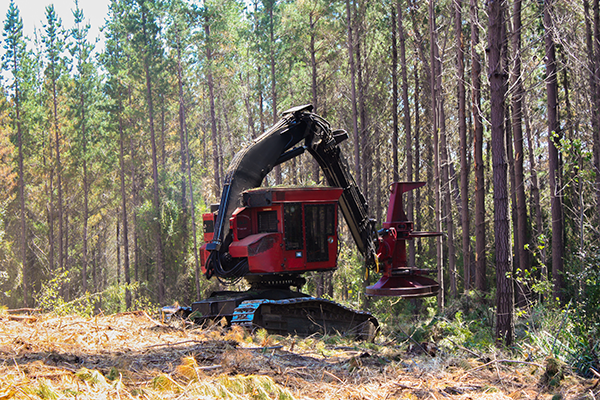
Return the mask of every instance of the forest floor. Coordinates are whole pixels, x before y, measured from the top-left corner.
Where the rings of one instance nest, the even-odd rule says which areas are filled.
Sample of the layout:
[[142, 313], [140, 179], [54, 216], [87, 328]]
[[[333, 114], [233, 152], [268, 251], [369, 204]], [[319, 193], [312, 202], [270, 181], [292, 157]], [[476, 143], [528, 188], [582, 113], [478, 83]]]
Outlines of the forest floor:
[[0, 399], [248, 399], [507, 399], [600, 399], [598, 380], [586, 380], [567, 372], [555, 377], [548, 361], [529, 362], [492, 354], [482, 358], [466, 349], [451, 355], [438, 351], [430, 342], [423, 353], [420, 346], [410, 346], [378, 340], [374, 343], [356, 342], [338, 337], [302, 338], [267, 335], [263, 330], [251, 335], [241, 329], [224, 329], [220, 325], [201, 327], [175, 323], [167, 324], [142, 311], [89, 318], [74, 316], [0, 314]]

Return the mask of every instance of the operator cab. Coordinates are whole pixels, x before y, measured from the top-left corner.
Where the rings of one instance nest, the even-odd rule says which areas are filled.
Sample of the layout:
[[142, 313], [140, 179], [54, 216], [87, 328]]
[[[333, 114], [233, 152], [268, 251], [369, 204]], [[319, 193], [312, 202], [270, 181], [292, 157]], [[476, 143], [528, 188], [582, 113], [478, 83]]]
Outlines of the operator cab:
[[[327, 187], [303, 187], [301, 188], [261, 188], [244, 191], [242, 199], [242, 206], [235, 210], [230, 220], [231, 242], [227, 251], [233, 259], [248, 259], [248, 275], [295, 274], [310, 271], [330, 270], [337, 268], [337, 251], [338, 201], [344, 189]], [[215, 213], [203, 214], [204, 228], [204, 239], [207, 244], [213, 239]], [[203, 245], [201, 251], [201, 256], [204, 272], [208, 252]]]

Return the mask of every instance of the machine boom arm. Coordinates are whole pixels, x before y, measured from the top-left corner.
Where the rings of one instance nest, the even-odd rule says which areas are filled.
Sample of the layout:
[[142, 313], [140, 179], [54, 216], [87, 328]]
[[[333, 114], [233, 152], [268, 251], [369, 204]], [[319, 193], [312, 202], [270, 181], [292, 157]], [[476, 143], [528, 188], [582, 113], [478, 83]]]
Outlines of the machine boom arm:
[[[285, 112], [278, 123], [235, 155], [225, 177], [221, 200], [215, 222], [213, 242], [206, 244], [213, 263], [220, 263], [221, 256], [227, 252], [230, 240], [229, 227], [229, 220], [240, 203], [243, 191], [260, 186], [265, 176], [277, 165], [301, 154], [306, 150], [315, 158], [323, 171], [329, 185], [344, 189], [340, 199], [340, 207], [346, 221], [359, 250], [365, 257], [367, 265], [374, 265], [377, 257], [376, 252], [377, 234], [374, 221], [369, 218], [366, 201], [351, 174], [338, 145], [349, 136], [344, 130], [332, 131], [328, 122], [312, 112], [312, 104], [293, 108]], [[207, 268], [207, 277], [212, 276], [222, 268]], [[303, 139], [304, 144], [295, 148]]]

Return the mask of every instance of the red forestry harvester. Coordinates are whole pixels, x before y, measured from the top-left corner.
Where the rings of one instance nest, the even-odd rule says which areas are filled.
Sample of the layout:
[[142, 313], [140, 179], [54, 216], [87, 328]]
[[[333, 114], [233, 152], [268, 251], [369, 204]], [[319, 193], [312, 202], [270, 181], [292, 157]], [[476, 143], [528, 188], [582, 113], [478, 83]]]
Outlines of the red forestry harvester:
[[[197, 320], [226, 317], [230, 323], [250, 327], [261, 327], [272, 333], [309, 335], [316, 332], [331, 333], [335, 332], [352, 333], [360, 338], [371, 339], [378, 328], [377, 320], [369, 313], [353, 310], [332, 301], [309, 296], [299, 291], [306, 281], [301, 275], [308, 271], [325, 272], [335, 270], [337, 266], [338, 242], [338, 216], [340, 210], [369, 269], [384, 273], [375, 285], [366, 288], [367, 296], [395, 296], [409, 298], [437, 295], [439, 284], [426, 276], [429, 272], [407, 264], [406, 241], [417, 237], [438, 236], [437, 232], [415, 232], [403, 209], [402, 194], [422, 186], [424, 182], [396, 182], [391, 185], [391, 198], [383, 228], [377, 232], [374, 220], [370, 218], [366, 201], [351, 174], [338, 145], [349, 136], [342, 130], [332, 131], [328, 122], [312, 112], [312, 105], [306, 105], [287, 110], [278, 123], [235, 155], [226, 175], [219, 205], [203, 216], [205, 244], [201, 248], [202, 271], [209, 279], [214, 275], [223, 283], [230, 284], [245, 278], [251, 289], [243, 292], [225, 291], [214, 292], [209, 298], [194, 303], [185, 311]], [[305, 152], [309, 152], [319, 164], [330, 187], [260, 188], [264, 178], [275, 166]]]

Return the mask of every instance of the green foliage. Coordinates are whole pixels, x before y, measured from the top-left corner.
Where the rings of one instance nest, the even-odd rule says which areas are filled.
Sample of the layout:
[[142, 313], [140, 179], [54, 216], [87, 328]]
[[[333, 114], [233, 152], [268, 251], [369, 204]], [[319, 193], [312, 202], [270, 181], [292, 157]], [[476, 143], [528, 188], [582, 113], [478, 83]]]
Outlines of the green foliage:
[[572, 330], [571, 341], [571, 363], [579, 373], [585, 376], [591, 376], [589, 368], [600, 369], [600, 327], [600, 250], [594, 249], [583, 258], [580, 273], [568, 274], [568, 279], [572, 282], [572, 286], [579, 289], [573, 297], [574, 303], [569, 314], [570, 326]]
[[[121, 284], [115, 284], [108, 286], [105, 290], [95, 293], [86, 292], [80, 297], [73, 300], [66, 300], [64, 295], [65, 289], [71, 280], [67, 271], [57, 271], [52, 278], [42, 283], [41, 289], [34, 297], [39, 308], [45, 311], [54, 313], [58, 315], [79, 315], [89, 317], [101, 312], [105, 314], [111, 314], [126, 311], [125, 306], [125, 296], [127, 290], [132, 293], [140, 293], [140, 287], [138, 282], [129, 285]], [[137, 294], [132, 305], [133, 309], [142, 309], [154, 312], [158, 307], [145, 297]]]

